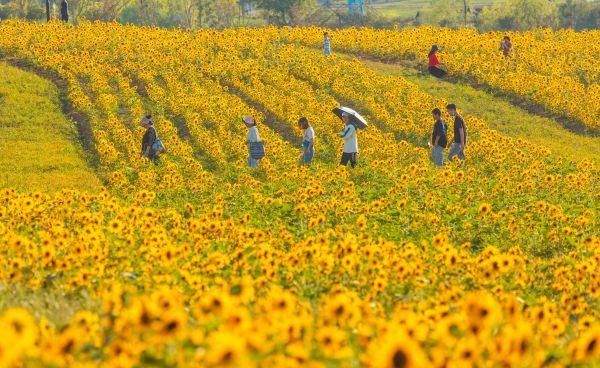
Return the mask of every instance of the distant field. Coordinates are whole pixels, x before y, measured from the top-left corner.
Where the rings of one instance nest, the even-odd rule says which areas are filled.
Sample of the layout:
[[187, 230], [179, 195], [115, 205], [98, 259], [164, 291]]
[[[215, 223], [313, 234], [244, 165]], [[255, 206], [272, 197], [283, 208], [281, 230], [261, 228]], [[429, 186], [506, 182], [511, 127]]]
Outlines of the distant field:
[[[414, 17], [418, 11], [428, 10], [431, 6], [431, 0], [400, 0], [402, 1], [397, 1], [385, 3], [373, 4], [368, 6], [367, 11], [374, 12], [378, 15], [387, 18], [403, 18]], [[469, 2], [471, 7], [482, 5], [492, 5], [495, 0], [478, 0]]]

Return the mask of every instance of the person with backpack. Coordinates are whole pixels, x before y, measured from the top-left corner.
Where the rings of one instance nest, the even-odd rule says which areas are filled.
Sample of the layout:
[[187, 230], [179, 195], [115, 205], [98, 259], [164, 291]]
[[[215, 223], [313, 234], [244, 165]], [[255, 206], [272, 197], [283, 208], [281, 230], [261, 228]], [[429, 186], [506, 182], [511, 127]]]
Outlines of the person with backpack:
[[441, 117], [441, 110], [438, 108], [434, 108], [432, 112], [435, 123], [430, 144], [431, 144], [432, 148], [432, 158], [436, 166], [441, 167], [444, 165], [443, 156], [443, 152], [447, 145], [447, 127], [445, 123]]
[[246, 143], [249, 147], [249, 151], [248, 166], [252, 168], [256, 168], [259, 166], [259, 162], [262, 157], [264, 157], [264, 143], [260, 139], [260, 137], [255, 119], [252, 117], [246, 117], [241, 119], [248, 129], [248, 133]]
[[434, 44], [431, 49], [428, 55], [429, 60], [428, 63], [428, 69], [431, 75], [432, 75], [438, 78], [443, 78], [447, 73], [446, 71], [440, 68], [441, 63], [439, 61], [437, 55], [437, 51], [439, 51], [437, 44]]
[[309, 121], [306, 117], [302, 117], [299, 121], [299, 126], [303, 131], [302, 155], [301, 162], [303, 164], [309, 165], [311, 163], [315, 153], [315, 132], [311, 125]]
[[461, 115], [457, 112], [457, 108], [455, 104], [448, 104], [446, 108], [449, 114], [455, 118], [454, 123], [454, 135], [453, 142], [450, 149], [448, 156], [448, 160], [451, 161], [454, 156], [458, 156], [459, 160], [465, 160], [464, 150], [466, 145], [466, 140], [467, 136], [466, 127], [465, 123]]
[[357, 134], [357, 130], [355, 126], [352, 122], [349, 114], [345, 112], [341, 114], [341, 118], [345, 125], [344, 130], [340, 133], [340, 137], [344, 140], [343, 152], [341, 160], [341, 165], [346, 166], [350, 162], [352, 168], [356, 167], [357, 162], [358, 144]]
[[147, 129], [142, 139], [142, 147], [141, 151], [142, 155], [152, 161], [156, 164], [158, 164], [158, 156], [165, 151], [164, 146], [158, 136], [154, 123], [153, 119], [151, 115], [146, 115], [139, 124], [143, 127]]

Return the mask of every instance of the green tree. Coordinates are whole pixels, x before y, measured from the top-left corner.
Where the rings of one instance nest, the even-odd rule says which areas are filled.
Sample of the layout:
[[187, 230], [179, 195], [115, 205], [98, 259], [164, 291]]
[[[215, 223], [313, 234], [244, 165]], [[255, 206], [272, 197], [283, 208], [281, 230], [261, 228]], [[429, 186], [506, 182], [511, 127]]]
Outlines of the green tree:
[[596, 29], [600, 28], [600, 3], [598, 2], [594, 3], [583, 0], [567, 0], [560, 5], [558, 9], [560, 26], [564, 28], [572, 28], [577, 30], [588, 29]]
[[312, 6], [315, 4], [315, 0], [258, 0], [257, 5], [269, 12], [271, 20], [280, 25], [286, 25], [295, 24], [297, 21], [297, 15], [300, 9]]
[[479, 17], [478, 28], [483, 31], [494, 30], [528, 30], [540, 27], [546, 27], [553, 28], [558, 25], [558, 13], [556, 4], [552, 1], [544, 0], [510, 0], [505, 3], [491, 8], [485, 9]]
[[210, 27], [216, 23], [216, 0], [196, 0], [197, 13], [198, 23], [198, 27], [201, 28]]
[[557, 10], [556, 5], [554, 2], [546, 0], [513, 0], [513, 10], [515, 22], [515, 28], [519, 30], [526, 30], [538, 27], [555, 27], [557, 24]]
[[433, 0], [431, 3], [431, 9], [425, 13], [425, 18], [427, 23], [438, 26], [449, 27], [455, 26], [457, 24], [462, 21], [462, 16], [463, 2], [455, 0]]

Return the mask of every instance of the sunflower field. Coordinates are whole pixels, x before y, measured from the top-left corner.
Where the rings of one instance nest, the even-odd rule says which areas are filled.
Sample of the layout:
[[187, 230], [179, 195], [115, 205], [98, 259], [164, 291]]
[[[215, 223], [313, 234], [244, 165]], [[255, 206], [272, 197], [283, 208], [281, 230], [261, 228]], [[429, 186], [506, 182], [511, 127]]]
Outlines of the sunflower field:
[[[0, 367], [44, 366], [85, 367], [581, 367], [600, 365], [600, 233], [599, 229], [600, 170], [593, 162], [564, 160], [544, 147], [497, 133], [475, 116], [464, 116], [470, 133], [466, 164], [452, 162], [440, 170], [431, 165], [427, 144], [432, 126], [431, 109], [447, 105], [401, 77], [377, 74], [359, 61], [342, 56], [325, 57], [317, 47], [323, 30], [269, 28], [190, 32], [119, 25], [114, 23], [44, 24], [9, 21], [0, 24], [0, 53], [4, 60], [63, 83], [67, 101], [87, 127], [93, 168], [105, 186], [97, 192], [69, 189], [57, 193], [25, 192], [0, 188], [0, 347]], [[538, 59], [539, 84], [547, 77], [580, 84], [587, 92], [575, 99], [549, 87], [526, 92], [515, 70], [513, 91], [589, 124], [584, 111], [598, 123], [598, 66], [585, 60], [596, 55], [588, 47], [592, 33], [518, 34], [514, 38], [543, 48], [568, 47], [582, 59], [564, 58], [557, 71]], [[463, 58], [484, 58], [488, 50], [476, 44], [482, 36], [491, 44], [498, 36], [422, 28], [398, 32], [392, 43], [383, 31], [355, 30], [334, 32], [334, 43], [350, 52], [393, 58], [394, 53], [425, 53], [425, 46], [415, 44], [422, 35], [465, 47], [445, 57], [450, 67], [487, 79]], [[338, 166], [343, 124], [330, 111], [341, 104], [356, 107], [371, 124], [360, 135], [359, 165], [353, 170]], [[156, 166], [140, 156], [139, 144], [144, 131], [138, 120], [151, 112], [168, 151]], [[246, 128], [240, 123], [243, 116], [255, 116], [268, 152], [257, 170], [247, 168]], [[302, 133], [296, 123], [305, 115], [317, 130], [316, 157], [311, 166], [298, 166]]]
[[[595, 60], [600, 51], [600, 30], [577, 32], [570, 30], [551, 31], [547, 29], [525, 32], [492, 32], [480, 34], [473, 29], [452, 30], [429, 27], [418, 27], [399, 30], [349, 29], [332, 32], [333, 42], [338, 49], [348, 53], [389, 61], [409, 60], [418, 61], [420, 65], [427, 65], [427, 54], [433, 44], [438, 44], [441, 50], [440, 59], [452, 76], [469, 80], [515, 98], [527, 104], [540, 106], [552, 114], [575, 120], [583, 124], [585, 130], [597, 133], [600, 129], [600, 66]], [[306, 29], [295, 29], [286, 36], [291, 41], [315, 47], [322, 43], [323, 30], [310, 28]], [[499, 43], [504, 36], [509, 36], [513, 45], [511, 56], [507, 58], [499, 50]]]

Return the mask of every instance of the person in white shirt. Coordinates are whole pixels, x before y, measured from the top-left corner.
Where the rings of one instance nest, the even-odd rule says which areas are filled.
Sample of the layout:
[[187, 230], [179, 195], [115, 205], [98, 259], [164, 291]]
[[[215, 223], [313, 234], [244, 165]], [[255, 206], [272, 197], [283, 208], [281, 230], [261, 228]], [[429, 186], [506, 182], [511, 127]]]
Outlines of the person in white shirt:
[[344, 129], [340, 134], [344, 141], [343, 153], [341, 160], [341, 165], [346, 166], [350, 162], [352, 168], [356, 167], [357, 162], [358, 144], [356, 127], [352, 124], [350, 119], [350, 115], [346, 113], [342, 113], [342, 120], [345, 125]]
[[[260, 138], [255, 119], [251, 117], [246, 117], [242, 119], [244, 123], [248, 129], [247, 141], [246, 142], [250, 151], [250, 143], [259, 142]], [[248, 166], [254, 168], [258, 167], [259, 163], [259, 160], [253, 159], [249, 151]]]
[[309, 121], [306, 117], [302, 117], [299, 121], [299, 127], [304, 131], [303, 136], [302, 150], [302, 154], [301, 163], [306, 164], [310, 164], [314, 156], [315, 152], [315, 132]]

